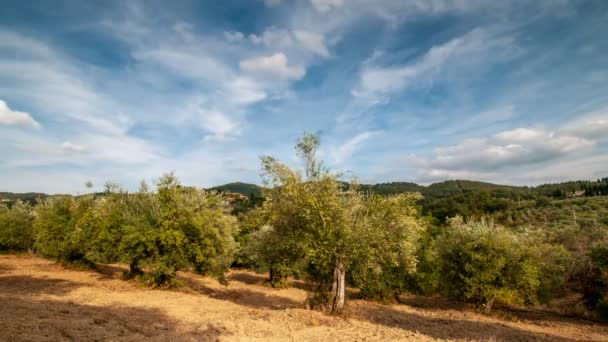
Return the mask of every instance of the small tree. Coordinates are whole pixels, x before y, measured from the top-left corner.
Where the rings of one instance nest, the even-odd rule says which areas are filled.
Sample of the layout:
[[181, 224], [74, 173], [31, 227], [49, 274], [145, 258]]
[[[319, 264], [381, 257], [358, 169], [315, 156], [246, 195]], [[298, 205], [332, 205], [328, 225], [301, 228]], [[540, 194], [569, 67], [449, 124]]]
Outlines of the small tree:
[[233, 237], [236, 226], [236, 219], [228, 213], [229, 209], [221, 196], [196, 189], [181, 186], [174, 174], [164, 174], [157, 183], [157, 194], [148, 193], [144, 186], [138, 194], [123, 194], [117, 198], [122, 202], [121, 206], [124, 210], [124, 224], [123, 237], [119, 246], [123, 260], [129, 263], [131, 276], [142, 276], [152, 284], [157, 285], [172, 284], [178, 269], [190, 267], [201, 273], [213, 275], [223, 280], [223, 274], [229, 266], [236, 248]]
[[345, 300], [346, 272], [357, 265], [360, 283], [371, 284], [370, 278], [365, 278], [364, 273], [382, 264], [408, 267], [415, 264], [412, 244], [421, 224], [415, 219], [417, 212], [411, 210], [415, 197], [404, 195], [384, 199], [374, 196], [367, 196], [357, 191], [355, 185], [345, 192], [337, 174], [326, 171], [316, 157], [320, 141], [317, 135], [306, 135], [296, 143], [296, 151], [306, 165], [304, 176], [270, 157], [262, 158], [263, 173], [266, 182], [270, 187], [266, 194], [266, 200], [260, 210], [267, 226], [255, 234], [252, 242], [264, 261], [270, 266], [272, 283], [281, 283], [280, 279], [272, 279], [277, 276], [282, 277], [294, 270], [302, 271], [314, 286], [307, 303], [311, 306], [337, 312], [342, 310]]
[[588, 265], [587, 269], [582, 277], [583, 300], [588, 309], [596, 311], [600, 318], [608, 321], [608, 246], [604, 245], [600, 245], [592, 249], [588, 256]]
[[34, 225], [36, 236], [35, 249], [44, 256], [53, 258], [69, 266], [84, 267], [93, 267], [89, 252], [91, 248], [96, 226], [93, 222], [93, 215], [94, 197], [88, 196], [77, 199], [70, 196], [49, 197], [36, 207], [36, 219]]
[[360, 227], [357, 235], [364, 239], [357, 243], [358, 259], [354, 261], [352, 269], [354, 282], [361, 289], [360, 293], [362, 297], [384, 301], [391, 300], [406, 289], [408, 282], [415, 272], [417, 263], [416, 248], [420, 235], [424, 230], [425, 222], [421, 219], [420, 210], [416, 202], [422, 197], [416, 193], [408, 193], [389, 196], [370, 195], [362, 197], [364, 204], [360, 207], [363, 211], [357, 223]]
[[440, 281], [440, 288], [451, 298], [467, 301], [472, 301], [483, 306], [485, 312], [489, 313], [496, 299], [525, 304], [534, 304], [537, 300], [537, 291], [540, 285], [540, 271], [537, 263], [531, 258], [526, 249], [516, 235], [499, 226], [484, 221], [464, 223], [461, 218], [451, 219], [451, 229], [437, 240], [438, 266], [438, 273]]
[[0, 205], [0, 252], [7, 251], [26, 251], [32, 249], [34, 241], [33, 223], [34, 219], [31, 206], [19, 201], [10, 208]]

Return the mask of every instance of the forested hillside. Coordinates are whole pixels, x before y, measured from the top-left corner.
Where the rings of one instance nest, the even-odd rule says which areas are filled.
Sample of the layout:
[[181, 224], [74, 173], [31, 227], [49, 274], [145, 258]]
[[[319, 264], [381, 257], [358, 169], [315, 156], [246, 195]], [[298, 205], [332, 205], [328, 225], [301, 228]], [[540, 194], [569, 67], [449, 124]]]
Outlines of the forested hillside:
[[42, 193], [20, 193], [4, 192], [0, 192], [0, 202], [10, 205], [16, 201], [20, 201], [32, 203], [35, 203], [37, 200], [46, 198], [49, 195]]
[[222, 185], [216, 186], [209, 189], [214, 190], [222, 192], [228, 192], [239, 193], [248, 196], [254, 195], [252, 196], [258, 197], [262, 196], [263, 188], [257, 185], [248, 183], [238, 182], [232, 182], [234, 183], [229, 183]]

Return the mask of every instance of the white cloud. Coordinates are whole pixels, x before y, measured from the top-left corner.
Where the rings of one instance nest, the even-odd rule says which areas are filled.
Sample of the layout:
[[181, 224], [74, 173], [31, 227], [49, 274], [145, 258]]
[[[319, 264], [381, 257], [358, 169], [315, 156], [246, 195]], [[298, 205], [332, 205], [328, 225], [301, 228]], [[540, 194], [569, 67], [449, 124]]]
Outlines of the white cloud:
[[0, 125], [9, 125], [28, 126], [37, 128], [40, 127], [40, 124], [32, 118], [31, 114], [24, 112], [12, 110], [4, 100], [0, 100]]
[[226, 95], [233, 99], [237, 104], [244, 104], [242, 105], [252, 104], [263, 100], [267, 98], [267, 93], [263, 90], [263, 86], [251, 79], [246, 77], [239, 77], [226, 84], [226, 88], [225, 89]]
[[433, 82], [436, 75], [447, 77], [449, 70], [457, 70], [466, 77], [472, 77], [471, 73], [488, 63], [488, 56], [492, 55], [492, 62], [496, 63], [517, 53], [517, 49], [513, 46], [513, 40], [509, 37], [497, 37], [482, 29], [475, 29], [467, 34], [431, 48], [419, 59], [412, 63], [400, 66], [379, 66], [368, 63], [363, 64], [358, 85], [352, 91], [352, 95], [356, 98], [371, 105], [386, 102], [392, 94], [405, 90], [409, 87], [422, 86]]
[[277, 53], [273, 55], [265, 57], [266, 56], [242, 60], [239, 65], [242, 70], [249, 73], [266, 78], [282, 80], [300, 80], [305, 74], [305, 69], [297, 66], [289, 66], [287, 57], [282, 53]]
[[608, 108], [604, 108], [595, 112], [584, 115], [567, 123], [562, 127], [560, 132], [564, 134], [569, 134], [583, 137], [591, 139], [604, 139], [608, 138]]
[[229, 42], [235, 43], [242, 42], [245, 38], [244, 34], [242, 32], [234, 31], [228, 31], [224, 32], [224, 35]]
[[355, 136], [351, 138], [342, 144], [336, 147], [330, 149], [330, 154], [337, 165], [344, 163], [347, 159], [351, 157], [356, 150], [360, 148], [362, 144], [373, 136], [379, 133], [374, 131], [366, 131]]
[[215, 58], [186, 49], [182, 49], [167, 47], [152, 49], [143, 49], [133, 53], [133, 57], [140, 61], [157, 63], [159, 65], [182, 78], [207, 81], [220, 81], [231, 77], [232, 73], [229, 68]]
[[61, 144], [61, 148], [63, 152], [70, 153], [81, 153], [86, 151], [85, 147], [81, 145], [75, 144], [69, 141], [66, 141]]
[[552, 134], [548, 134], [543, 131], [538, 129], [522, 128], [518, 128], [513, 130], [501, 132], [495, 135], [495, 138], [500, 141], [507, 142], [531, 142], [540, 141], [547, 137], [552, 137]]
[[[451, 146], [435, 148], [431, 157], [415, 156], [408, 157], [408, 161], [414, 166], [418, 168], [418, 177], [423, 180], [464, 179], [474, 179], [498, 181], [501, 177], [512, 177], [509, 170], [517, 170], [522, 173], [532, 172], [538, 168], [545, 169], [558, 168], [561, 163], [582, 157], [590, 157], [598, 141], [587, 137], [579, 136], [560, 130], [553, 132], [538, 128], [519, 128], [500, 132], [489, 137], [464, 139], [461, 143]], [[569, 170], [562, 170], [564, 174]]]
[[317, 55], [324, 57], [328, 57], [329, 53], [325, 41], [324, 36], [318, 33], [298, 30], [293, 32], [296, 40], [307, 50]]
[[102, 98], [89, 83], [87, 79], [90, 75], [78, 69], [80, 65], [57, 52], [42, 42], [24, 36], [12, 34], [0, 31], [0, 37], [14, 37], [5, 41], [0, 38], [0, 48], [12, 48], [15, 54], [0, 55], [0, 79], [11, 80], [11, 86], [3, 85], [0, 81], [0, 92], [9, 99], [16, 99], [27, 103], [37, 111], [38, 115], [45, 115], [54, 114], [50, 118], [58, 121], [65, 118], [74, 119], [86, 124], [94, 129], [114, 134], [118, 134], [124, 132], [126, 128], [121, 120], [122, 115], [113, 115], [111, 111], [103, 112], [110, 107], [111, 101]]
[[[261, 45], [277, 49], [285, 49], [290, 48], [304, 52], [308, 52], [321, 57], [328, 57], [330, 54], [326, 44], [324, 35], [320, 33], [303, 30], [293, 30], [281, 29], [274, 27], [268, 27], [265, 31], [258, 35], [250, 34], [248, 38], [252, 44]], [[239, 32], [226, 34], [227, 39], [233, 42], [242, 41], [243, 34]]]
[[324, 13], [329, 11], [333, 9], [336, 9], [340, 7], [344, 4], [344, 0], [310, 0], [314, 8], [319, 12]]
[[484, 111], [473, 116], [469, 120], [470, 123], [483, 123], [505, 121], [511, 119], [515, 116], [515, 111], [513, 105], [507, 105], [509, 106], [504, 106]]
[[269, 47], [278, 48], [283, 48], [292, 46], [294, 42], [292, 37], [289, 31], [283, 29], [279, 29], [275, 27], [270, 27], [261, 34], [257, 35], [253, 34], [249, 35], [249, 39], [252, 43], [257, 44], [261, 44], [265, 45]]
[[208, 140], [224, 140], [238, 134], [238, 124], [225, 114], [217, 110], [208, 110], [201, 108], [200, 112], [201, 122], [204, 129], [212, 134], [205, 137]]

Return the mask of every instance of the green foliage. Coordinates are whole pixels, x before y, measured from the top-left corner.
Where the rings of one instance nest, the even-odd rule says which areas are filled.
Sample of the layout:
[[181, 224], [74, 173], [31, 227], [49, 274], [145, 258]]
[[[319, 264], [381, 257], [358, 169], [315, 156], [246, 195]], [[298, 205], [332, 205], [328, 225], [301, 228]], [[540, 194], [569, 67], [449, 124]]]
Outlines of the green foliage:
[[262, 164], [266, 183], [273, 186], [266, 193], [266, 199], [257, 214], [262, 228], [253, 233], [248, 249], [252, 260], [271, 269], [273, 285], [282, 286], [285, 274], [302, 273], [316, 286], [308, 301], [311, 306], [338, 311], [343, 299], [343, 280], [345, 272], [353, 272], [351, 279], [363, 287], [363, 293], [369, 297], [384, 297], [403, 288], [403, 275], [415, 269], [415, 243], [422, 228], [419, 209], [416, 204], [419, 195], [404, 194], [387, 197], [362, 194], [354, 183], [347, 191], [334, 173], [329, 173], [315, 157], [319, 142], [318, 136], [305, 136], [297, 142], [296, 149], [306, 166], [304, 176], [270, 157], [263, 157]]
[[[66, 264], [87, 267], [94, 266], [93, 262], [127, 262], [130, 267], [130, 274], [139, 278], [152, 285], [172, 285], [178, 269], [193, 268], [199, 273], [213, 275], [224, 281], [223, 275], [232, 261], [236, 248], [233, 237], [236, 233], [236, 219], [229, 213], [230, 209], [221, 195], [193, 188], [182, 187], [172, 173], [161, 177], [157, 185], [157, 193], [149, 193], [147, 185], [143, 183], [138, 193], [127, 193], [115, 184], [107, 183], [105, 192], [100, 196], [56, 196], [48, 198], [35, 207], [35, 248], [43, 256], [53, 258]], [[26, 206], [19, 204], [10, 210], [4, 208], [0, 210], [0, 222], [11, 222], [3, 232], [13, 234], [17, 226], [27, 230], [32, 219]], [[25, 240], [32, 235], [24, 234], [20, 237]]]
[[588, 256], [588, 266], [583, 275], [582, 287], [583, 293], [583, 301], [588, 308], [596, 311], [599, 317], [608, 321], [608, 244], [605, 243], [592, 249]]
[[[458, 180], [423, 186], [412, 183], [394, 183], [363, 185], [339, 181], [340, 175], [329, 172], [316, 155], [320, 145], [320, 136], [307, 134], [296, 142], [296, 152], [306, 166], [302, 172], [294, 170], [271, 157], [262, 157], [262, 171], [265, 187], [242, 183], [230, 183], [210, 191], [182, 186], [172, 173], [161, 176], [154, 192], [144, 182], [137, 193], [127, 193], [116, 184], [106, 183], [104, 193], [79, 196], [49, 196], [35, 206], [19, 202], [20, 198], [33, 202], [44, 194], [0, 194], [0, 199], [7, 206], [0, 206], [0, 251], [34, 251], [72, 266], [92, 267], [93, 262], [124, 262], [130, 265], [130, 275], [152, 286], [173, 286], [178, 269], [190, 269], [225, 280], [224, 273], [231, 264], [269, 272], [272, 287], [286, 287], [288, 275], [308, 279], [311, 287], [308, 305], [334, 311], [341, 309], [344, 282], [359, 287], [361, 297], [388, 302], [405, 290], [428, 295], [442, 293], [454, 299], [476, 303], [490, 310], [495, 300], [520, 305], [544, 303], [565, 294], [565, 288], [581, 291], [586, 307], [608, 317], [608, 196], [608, 179], [551, 184], [534, 187], [519, 187]], [[248, 198], [233, 193], [247, 194]]]
[[94, 203], [93, 197], [85, 197], [79, 200], [69, 196], [47, 198], [35, 208], [36, 218], [34, 226], [37, 234], [35, 248], [41, 255], [55, 259], [65, 264], [80, 267], [89, 267], [93, 265], [87, 254], [91, 249], [94, 234], [95, 220], [91, 210]]
[[[369, 192], [382, 195], [392, 195], [404, 193], [408, 192], [412, 193], [416, 192], [421, 193], [426, 187], [413, 183], [407, 182], [392, 182], [390, 183], [380, 183], [371, 185], [367, 184], [363, 184], [359, 185], [359, 189], [365, 192]], [[345, 182], [346, 187], [347, 189], [349, 184]]]
[[214, 191], [223, 192], [230, 192], [242, 194], [248, 196], [261, 197], [263, 193], [263, 188], [258, 185], [240, 182], [236, 182], [232, 183], [229, 183], [211, 188], [210, 190]]
[[14, 204], [20, 201], [32, 205], [36, 204], [36, 202], [49, 196], [49, 195], [42, 193], [20, 193], [4, 192], [0, 192], [0, 204], [6, 205], [10, 207]]
[[385, 197], [377, 195], [369, 195], [362, 198], [363, 202], [360, 207], [364, 212], [357, 214], [355, 225], [359, 227], [357, 232], [358, 238], [363, 240], [356, 242], [358, 259], [353, 262], [352, 271], [353, 283], [361, 289], [360, 294], [363, 298], [369, 298], [384, 301], [392, 299], [394, 295], [403, 292], [407, 287], [407, 281], [415, 272], [418, 259], [415, 254], [420, 236], [424, 229], [425, 223], [421, 218], [420, 210], [416, 203], [420, 198], [420, 194], [399, 194]]
[[462, 218], [452, 219], [450, 229], [440, 236], [437, 241], [437, 270], [440, 282], [439, 287], [448, 297], [460, 300], [471, 301], [481, 305], [489, 312], [495, 299], [510, 303], [523, 304], [529, 305], [538, 303], [541, 286], [552, 287], [551, 281], [543, 285], [541, 279], [555, 268], [543, 263], [534, 257], [542, 256], [543, 246], [533, 252], [527, 236], [515, 233], [504, 228], [485, 221], [463, 223]]
[[22, 202], [18, 201], [9, 209], [7, 206], [0, 206], [0, 252], [13, 251], [26, 251], [32, 249], [34, 241], [33, 223], [34, 219], [32, 212], [31, 206]]
[[221, 196], [196, 189], [183, 187], [171, 173], [160, 178], [157, 187], [157, 195], [142, 191], [137, 194], [117, 194], [114, 199], [120, 202], [119, 208], [122, 208], [123, 236], [119, 245], [119, 254], [122, 260], [129, 263], [132, 275], [140, 275], [144, 270], [148, 271], [144, 279], [155, 285], [163, 285], [172, 282], [178, 269], [192, 267], [199, 273], [213, 275], [223, 280], [223, 275], [231, 263], [236, 247], [233, 237], [236, 229], [236, 219], [227, 213], [229, 209]]

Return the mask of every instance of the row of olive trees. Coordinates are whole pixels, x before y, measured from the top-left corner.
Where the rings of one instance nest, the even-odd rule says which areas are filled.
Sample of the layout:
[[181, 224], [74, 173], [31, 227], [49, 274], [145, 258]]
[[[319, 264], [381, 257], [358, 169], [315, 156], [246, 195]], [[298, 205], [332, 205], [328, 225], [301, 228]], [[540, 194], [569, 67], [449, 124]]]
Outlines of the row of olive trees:
[[[342, 310], [344, 303], [347, 278], [371, 297], [379, 292], [399, 289], [405, 279], [404, 275], [416, 269], [415, 245], [424, 227], [416, 201], [420, 197], [414, 193], [385, 197], [358, 192], [355, 183], [346, 191], [338, 180], [338, 175], [328, 172], [316, 158], [319, 141], [318, 135], [307, 135], [298, 141], [296, 149], [306, 165], [304, 175], [270, 157], [262, 158], [264, 177], [269, 187], [264, 204], [249, 214], [248, 220], [257, 222], [261, 228], [253, 232], [249, 245], [244, 249], [253, 264], [270, 271], [270, 280], [273, 286], [284, 286], [287, 276], [292, 274], [305, 277], [313, 287], [307, 302], [312, 307], [320, 308], [334, 312]], [[401, 278], [392, 276], [392, 270], [399, 270]]]
[[[308, 301], [309, 305], [334, 312], [343, 309], [346, 284], [359, 287], [361, 296], [384, 301], [393, 299], [405, 291], [429, 294], [440, 293], [454, 299], [476, 303], [489, 313], [495, 301], [525, 305], [535, 305], [563, 294], [565, 283], [573, 274], [573, 261], [566, 249], [558, 244], [552, 244], [542, 231], [531, 229], [507, 229], [489, 222], [465, 222], [458, 218], [452, 219], [448, 225], [441, 228], [430, 226], [427, 219], [423, 218], [417, 203], [420, 197], [415, 194], [380, 196], [359, 192], [355, 183], [346, 191], [336, 175], [326, 170], [316, 156], [319, 145], [319, 136], [307, 135], [298, 141], [296, 148], [305, 165], [305, 171], [301, 173], [270, 157], [262, 158], [263, 174], [269, 187], [264, 205], [249, 213], [243, 221], [248, 227], [257, 226], [247, 240], [244, 253], [254, 267], [269, 271], [271, 284], [277, 287], [286, 286], [287, 275], [303, 276], [313, 286]], [[605, 285], [593, 288], [605, 294]]]
[[140, 278], [154, 285], [171, 284], [174, 280], [177, 270], [190, 267], [201, 273], [213, 275], [222, 279], [232, 260], [236, 247], [233, 236], [237, 226], [236, 219], [229, 213], [227, 204], [220, 195], [182, 186], [172, 174], [166, 174], [158, 181], [156, 193], [149, 192], [144, 183], [138, 193], [128, 193], [110, 185], [103, 196], [88, 195], [79, 197], [65, 196], [51, 197], [32, 207], [19, 203], [10, 209], [4, 208], [0, 210], [0, 248], [4, 250], [30, 250], [40, 255], [58, 260], [67, 265], [93, 267], [95, 262], [123, 262], [129, 265], [129, 275]]

